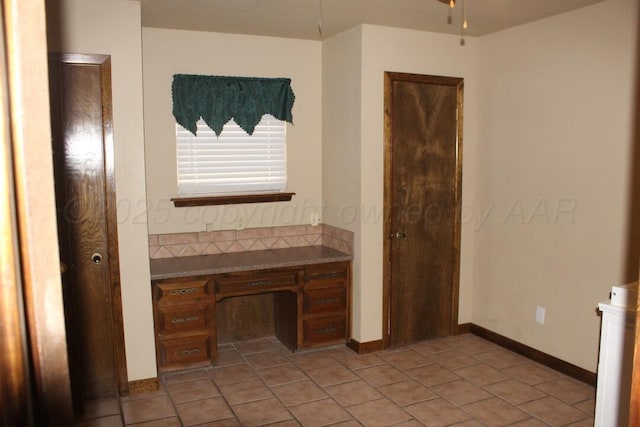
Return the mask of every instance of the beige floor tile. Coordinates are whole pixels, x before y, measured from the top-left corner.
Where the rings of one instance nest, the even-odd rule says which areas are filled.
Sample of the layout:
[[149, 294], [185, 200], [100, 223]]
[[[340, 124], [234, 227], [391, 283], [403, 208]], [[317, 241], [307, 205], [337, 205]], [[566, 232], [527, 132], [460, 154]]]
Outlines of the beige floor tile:
[[502, 349], [498, 349], [491, 351], [474, 355], [475, 358], [497, 369], [502, 369], [526, 363], [527, 359], [512, 352]]
[[120, 401], [118, 397], [114, 396], [112, 397], [108, 397], [96, 399], [92, 399], [84, 402], [84, 412], [77, 417], [79, 419], [88, 419], [108, 416], [113, 415], [120, 415]]
[[410, 345], [409, 347], [415, 351], [423, 355], [432, 354], [440, 352], [447, 351], [453, 348], [448, 344], [439, 340], [427, 340]]
[[566, 378], [562, 378], [539, 384], [536, 388], [567, 403], [572, 404], [588, 399], [595, 396], [595, 388], [582, 383]]
[[387, 398], [383, 398], [378, 400], [370, 401], [354, 405], [346, 408], [351, 414], [365, 426], [389, 426], [410, 420], [413, 417]]
[[122, 427], [123, 425], [121, 416], [118, 414], [104, 417], [89, 419], [74, 422], [74, 427]]
[[296, 419], [305, 427], [324, 426], [334, 424], [343, 421], [351, 420], [353, 417], [332, 399], [326, 399], [295, 406], [290, 408], [291, 412], [295, 415]]
[[260, 380], [253, 380], [249, 381], [225, 385], [220, 387], [220, 391], [228, 403], [228, 404], [232, 405], [266, 399], [275, 397], [274, 396], [270, 389]]
[[235, 418], [228, 418], [230, 419], [225, 419], [206, 423], [198, 425], [197, 427], [242, 427], [242, 426], [239, 421]]
[[591, 416], [594, 416], [595, 412], [595, 398], [591, 398], [586, 400], [582, 402], [576, 403], [573, 406]]
[[460, 379], [455, 381], [439, 384], [432, 387], [432, 390], [453, 403], [460, 406], [480, 400], [492, 397], [492, 395], [486, 391], [465, 380]]
[[519, 381], [511, 379], [486, 386], [483, 388], [513, 405], [517, 405], [541, 398], [545, 396], [545, 394], [539, 390], [533, 387]]
[[492, 367], [483, 363], [458, 369], [455, 370], [455, 373], [468, 380], [478, 386], [483, 386], [505, 380], [509, 378], [507, 375]]
[[421, 354], [410, 349], [390, 354], [382, 357], [386, 362], [401, 370], [412, 368], [425, 365], [432, 363], [429, 358]]
[[234, 383], [258, 379], [258, 377], [252, 368], [247, 365], [235, 365], [233, 366], [229, 366], [211, 369], [209, 372], [216, 385], [221, 386]]
[[257, 353], [246, 355], [245, 357], [246, 361], [252, 366], [256, 369], [263, 369], [278, 366], [289, 364], [289, 358], [281, 352], [277, 351], [270, 351], [268, 352]]
[[397, 404], [401, 406], [405, 406], [438, 397], [439, 396], [423, 385], [414, 380], [410, 380], [379, 387], [378, 390]]
[[302, 353], [290, 356], [290, 360], [293, 362], [303, 370], [307, 371], [308, 370], [321, 368], [338, 364], [338, 362], [335, 357], [328, 353], [324, 351], [314, 351], [312, 352]]
[[495, 344], [481, 338], [472, 336], [467, 339], [461, 340], [451, 343], [452, 347], [457, 349], [468, 354], [475, 355], [486, 352], [498, 349], [499, 347]]
[[448, 369], [455, 369], [464, 367], [480, 363], [480, 361], [473, 357], [469, 355], [458, 350], [448, 350], [448, 351], [436, 353], [429, 355], [430, 360]]
[[337, 402], [343, 406], [348, 406], [382, 398], [383, 397], [379, 392], [364, 381], [360, 380], [350, 382], [329, 387], [325, 389]]
[[439, 365], [435, 364], [411, 369], [406, 371], [405, 372], [410, 376], [426, 386], [430, 386], [459, 379], [461, 378], [451, 371]]
[[486, 427], [486, 425], [476, 420], [468, 420], [451, 426], [452, 427]]
[[184, 426], [190, 426], [202, 424], [208, 422], [216, 421], [233, 417], [233, 414], [224, 400], [220, 396], [212, 398], [201, 400], [182, 403], [176, 405], [179, 416]]
[[167, 387], [172, 400], [175, 403], [180, 403], [195, 400], [199, 400], [207, 398], [219, 396], [220, 394], [217, 388], [210, 378], [199, 379], [201, 380], [168, 384]]
[[232, 365], [243, 364], [244, 360], [238, 351], [234, 348], [230, 348], [222, 351], [219, 348], [218, 351], [216, 363], [216, 367], [222, 367]]
[[530, 418], [528, 419], [514, 424], [510, 427], [547, 427], [547, 424], [544, 423], [534, 418]]
[[276, 386], [271, 389], [282, 402], [287, 406], [299, 405], [299, 404], [311, 402], [317, 400], [325, 399], [329, 397], [325, 392], [312, 381], [307, 380], [283, 385]]
[[586, 419], [588, 416], [583, 412], [553, 397], [548, 397], [526, 403], [518, 407], [544, 422], [553, 426], [563, 426], [568, 424]]
[[342, 365], [334, 365], [307, 371], [307, 374], [321, 386], [325, 387], [357, 380], [358, 378], [353, 372]]
[[122, 403], [122, 408], [124, 420], [126, 424], [132, 424], [164, 418], [175, 417], [176, 415], [171, 401], [168, 396], [160, 396], [144, 399], [135, 400]]
[[446, 400], [441, 398], [437, 398], [405, 407], [404, 409], [419, 421], [426, 425], [436, 427], [443, 426], [447, 426], [467, 420], [471, 418], [471, 416]]
[[498, 398], [491, 398], [466, 405], [462, 408], [476, 419], [489, 426], [506, 426], [529, 418], [529, 415], [516, 407]]
[[594, 423], [594, 419], [592, 418], [590, 418], [570, 424], [566, 427], [593, 427]]
[[277, 347], [273, 341], [267, 337], [268, 338], [261, 338], [237, 342], [233, 344], [236, 350], [242, 355], [246, 355], [248, 354], [275, 350], [281, 347]]
[[405, 381], [409, 379], [403, 372], [394, 367], [385, 364], [361, 369], [356, 372], [360, 377], [372, 385], [377, 387], [386, 385]]
[[250, 427], [271, 424], [276, 422], [288, 420], [293, 418], [291, 414], [276, 398], [270, 399], [236, 405], [232, 407], [238, 418], [242, 426]]
[[139, 427], [182, 427], [182, 424], [177, 417], [170, 417], [172, 418], [167, 418], [159, 420], [152, 421], [136, 424], [132, 426]]
[[268, 386], [273, 386], [295, 382], [309, 379], [307, 375], [303, 371], [293, 364], [285, 365], [261, 370], [257, 371]]
[[197, 380], [207, 378], [207, 371], [204, 369], [195, 369], [197, 370], [182, 371], [173, 373], [165, 374], [163, 378], [165, 384], [172, 384], [181, 382], [185, 382]]
[[507, 368], [502, 371], [506, 374], [511, 376], [529, 385], [535, 385], [558, 378], [559, 374], [551, 370], [534, 363], [529, 362], [527, 363]]
[[338, 359], [340, 363], [353, 370], [357, 370], [369, 367], [381, 365], [385, 363], [382, 359], [375, 354], [351, 354], [342, 357]]

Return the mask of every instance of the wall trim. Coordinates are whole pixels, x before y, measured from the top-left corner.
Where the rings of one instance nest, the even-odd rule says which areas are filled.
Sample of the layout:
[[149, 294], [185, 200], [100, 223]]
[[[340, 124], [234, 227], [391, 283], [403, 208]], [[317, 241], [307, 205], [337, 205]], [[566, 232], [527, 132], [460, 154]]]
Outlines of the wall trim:
[[456, 335], [471, 333], [471, 327], [472, 323], [464, 323], [462, 324], [458, 324], [457, 328]]
[[359, 354], [364, 354], [379, 351], [384, 349], [383, 340], [381, 339], [373, 341], [365, 342], [361, 343], [351, 338], [346, 345], [354, 351]]
[[128, 389], [131, 394], [136, 394], [155, 391], [159, 390], [159, 379], [156, 377], [150, 378], [139, 380], [132, 381], [128, 382]]
[[470, 328], [471, 333], [501, 346], [507, 349], [519, 354], [582, 382], [595, 387], [597, 383], [597, 374], [577, 366], [514, 340], [475, 324], [471, 323]]

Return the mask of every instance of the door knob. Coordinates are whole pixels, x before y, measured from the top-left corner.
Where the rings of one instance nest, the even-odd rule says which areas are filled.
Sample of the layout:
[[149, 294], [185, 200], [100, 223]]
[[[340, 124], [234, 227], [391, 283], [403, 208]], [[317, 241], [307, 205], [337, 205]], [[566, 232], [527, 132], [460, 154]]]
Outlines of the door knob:
[[397, 232], [395, 235], [395, 237], [399, 239], [404, 240], [407, 238], [407, 234], [404, 232]]
[[94, 253], [92, 256], [92, 261], [96, 264], [100, 264], [102, 261], [102, 255], [99, 253]]

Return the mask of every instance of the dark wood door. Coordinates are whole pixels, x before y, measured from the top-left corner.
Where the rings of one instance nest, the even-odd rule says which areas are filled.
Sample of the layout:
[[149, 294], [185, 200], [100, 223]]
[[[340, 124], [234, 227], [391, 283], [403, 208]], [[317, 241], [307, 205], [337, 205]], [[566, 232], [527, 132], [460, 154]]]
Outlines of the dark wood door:
[[386, 73], [386, 94], [387, 142], [385, 208], [387, 213], [385, 226], [388, 293], [388, 345], [404, 345], [420, 340], [451, 335], [457, 325], [459, 258], [461, 140], [460, 123], [462, 79], [393, 73]]
[[127, 383], [124, 362], [115, 205], [112, 134], [111, 130], [110, 61], [108, 56], [72, 55], [52, 55], [50, 61], [50, 81], [52, 128], [59, 237], [61, 252], [63, 290], [67, 328], [72, 390], [76, 409], [81, 409], [83, 400], [118, 394], [122, 382]]

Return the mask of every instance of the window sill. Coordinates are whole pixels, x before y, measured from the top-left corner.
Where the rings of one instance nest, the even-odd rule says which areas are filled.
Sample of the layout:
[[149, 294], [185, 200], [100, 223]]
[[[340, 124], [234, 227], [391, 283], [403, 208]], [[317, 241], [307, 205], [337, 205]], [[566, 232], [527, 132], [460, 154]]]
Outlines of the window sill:
[[171, 199], [175, 207], [193, 207], [200, 206], [221, 205], [271, 202], [290, 201], [295, 194], [293, 193], [277, 192], [279, 193], [259, 193], [251, 194], [229, 195], [205, 196], [196, 196], [190, 197], [186, 196], [176, 197]]

